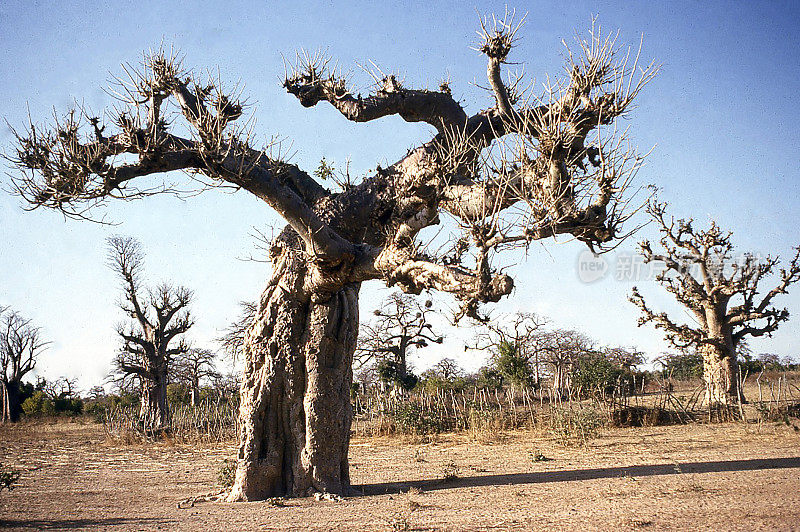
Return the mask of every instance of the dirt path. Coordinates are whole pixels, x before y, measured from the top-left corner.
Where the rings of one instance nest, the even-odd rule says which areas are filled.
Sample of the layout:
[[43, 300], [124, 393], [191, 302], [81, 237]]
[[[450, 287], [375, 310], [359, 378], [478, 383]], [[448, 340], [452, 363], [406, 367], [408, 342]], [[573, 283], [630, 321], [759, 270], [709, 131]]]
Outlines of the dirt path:
[[[565, 448], [549, 438], [528, 433], [509, 434], [490, 444], [470, 442], [466, 436], [443, 436], [426, 443], [410, 438], [354, 439], [351, 452], [352, 476], [364, 495], [337, 502], [303, 499], [287, 500], [284, 507], [268, 503], [204, 503], [182, 511], [175, 506], [180, 499], [217, 489], [216, 476], [223, 459], [234, 456], [233, 445], [193, 447], [180, 445], [116, 446], [106, 444], [100, 426], [67, 424], [0, 427], [0, 461], [26, 471], [17, 489], [0, 494], [0, 528], [23, 530], [51, 529], [132, 530], [255, 530], [317, 529], [384, 530], [631, 529], [800, 529], [800, 433], [787, 425], [702, 425], [613, 430], [589, 442], [588, 448]], [[538, 454], [549, 460], [536, 461]]]

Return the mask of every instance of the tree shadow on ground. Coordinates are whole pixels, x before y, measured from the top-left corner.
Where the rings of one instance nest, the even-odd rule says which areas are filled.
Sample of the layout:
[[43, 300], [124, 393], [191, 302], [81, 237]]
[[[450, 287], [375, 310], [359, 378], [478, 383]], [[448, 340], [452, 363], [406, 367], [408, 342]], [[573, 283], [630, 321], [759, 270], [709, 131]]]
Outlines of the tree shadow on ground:
[[467, 487], [531, 484], [578, 481], [608, 478], [654, 476], [693, 473], [705, 473], [747, 471], [770, 469], [800, 468], [800, 457], [776, 458], [699, 462], [628, 466], [600, 468], [488, 475], [462, 477], [446, 480], [428, 480], [366, 484], [353, 487], [365, 496], [387, 494], [394, 494], [414, 488], [426, 491]]
[[134, 526], [141, 529], [158, 525], [172, 526], [176, 524], [175, 520], [160, 518], [135, 518], [119, 517], [117, 518], [99, 518], [95, 519], [89, 518], [65, 519], [22, 519], [16, 520], [0, 519], [0, 529], [14, 528], [19, 529], [55, 530], [74, 529], [107, 529], [119, 526]]

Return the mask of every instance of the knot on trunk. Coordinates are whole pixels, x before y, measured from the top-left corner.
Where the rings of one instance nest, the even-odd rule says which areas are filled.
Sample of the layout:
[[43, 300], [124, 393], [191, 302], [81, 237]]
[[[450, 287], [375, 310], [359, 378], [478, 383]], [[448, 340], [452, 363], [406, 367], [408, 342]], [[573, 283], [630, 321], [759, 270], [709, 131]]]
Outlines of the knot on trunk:
[[514, 283], [513, 278], [505, 274], [500, 274], [494, 276], [484, 291], [482, 299], [486, 302], [497, 302], [504, 296], [510, 294], [514, 287]]
[[309, 261], [309, 266], [306, 278], [306, 290], [312, 301], [316, 303], [328, 301], [346, 285], [353, 282], [355, 257], [351, 254], [346, 254], [333, 261]]

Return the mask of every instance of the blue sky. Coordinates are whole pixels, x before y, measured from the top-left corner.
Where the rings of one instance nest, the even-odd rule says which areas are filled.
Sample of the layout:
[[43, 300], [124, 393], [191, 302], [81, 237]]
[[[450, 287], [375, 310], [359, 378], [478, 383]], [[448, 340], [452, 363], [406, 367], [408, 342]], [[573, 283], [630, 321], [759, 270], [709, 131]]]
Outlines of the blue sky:
[[[282, 54], [290, 58], [298, 48], [324, 49], [354, 74], [353, 86], [364, 89], [370, 81], [355, 64], [374, 61], [387, 71], [398, 72], [408, 86], [434, 86], [449, 77], [453, 91], [472, 113], [492, 104], [487, 94], [473, 83], [483, 83], [486, 63], [471, 47], [479, 21], [475, 6], [460, 2], [312, 2], [188, 3], [175, 6], [146, 1], [105, 3], [5, 1], [0, 6], [0, 114], [12, 125], [24, 124], [28, 112], [38, 122], [78, 101], [99, 112], [113, 102], [102, 89], [124, 62], [136, 63], [144, 50], [164, 43], [182, 50], [189, 68], [218, 70], [223, 80], [243, 81], [262, 139], [277, 133], [292, 145], [293, 162], [310, 171], [323, 156], [339, 165], [350, 157], [354, 175], [393, 161], [430, 136], [429, 128], [393, 117], [368, 124], [351, 124], [325, 105], [306, 110], [280, 88]], [[800, 187], [796, 127], [800, 120], [800, 35], [796, 30], [800, 9], [796, 2], [536, 2], [508, 4], [529, 15], [513, 60], [525, 62], [527, 75], [540, 79], [561, 72], [562, 41], [587, 30], [593, 13], [606, 30], [621, 29], [621, 41], [636, 45], [644, 33], [644, 57], [663, 64], [662, 72], [643, 93], [630, 118], [634, 142], [644, 151], [655, 146], [639, 182], [657, 184], [677, 215], [694, 217], [704, 223], [711, 217], [733, 232], [739, 249], [788, 256], [799, 241], [797, 218]], [[258, 296], [268, 275], [267, 265], [239, 260], [254, 251], [250, 228], [281, 224], [265, 205], [244, 193], [211, 192], [183, 201], [169, 196], [109, 205], [108, 216], [121, 225], [109, 227], [63, 219], [52, 211], [23, 212], [18, 199], [0, 192], [0, 304], [9, 304], [37, 322], [54, 344], [41, 360], [39, 372], [49, 377], [76, 376], [85, 388], [105, 377], [116, 345], [112, 326], [122, 317], [114, 305], [120, 291], [115, 276], [105, 265], [105, 237], [115, 233], [140, 238], [147, 254], [146, 267], [152, 282], [167, 279], [194, 288], [197, 324], [191, 335], [198, 345], [207, 345], [237, 312], [237, 301]], [[550, 317], [557, 326], [577, 328], [607, 344], [636, 345], [654, 355], [666, 348], [660, 334], [651, 328], [636, 329], [636, 309], [625, 300], [633, 283], [609, 276], [590, 285], [578, 281], [576, 266], [581, 247], [575, 243], [541, 242], [515, 270], [518, 290], [502, 304], [503, 310], [534, 310]], [[481, 362], [474, 352], [463, 353], [463, 333], [451, 332], [445, 346], [432, 348], [416, 365], [425, 367], [448, 354], [472, 369]], [[770, 339], [752, 342], [753, 350], [797, 355], [798, 328], [792, 320]], [[682, 313], [656, 285], [638, 283], [658, 307]], [[372, 282], [363, 291], [362, 308], [366, 312], [383, 292]], [[800, 315], [800, 289], [778, 301]], [[617, 254], [631, 254], [638, 239], [653, 235], [648, 227], [621, 247]], [[504, 2], [483, 2], [480, 13], [504, 12]], [[10, 130], [1, 124], [0, 147], [10, 149]], [[607, 257], [613, 269], [618, 256]]]

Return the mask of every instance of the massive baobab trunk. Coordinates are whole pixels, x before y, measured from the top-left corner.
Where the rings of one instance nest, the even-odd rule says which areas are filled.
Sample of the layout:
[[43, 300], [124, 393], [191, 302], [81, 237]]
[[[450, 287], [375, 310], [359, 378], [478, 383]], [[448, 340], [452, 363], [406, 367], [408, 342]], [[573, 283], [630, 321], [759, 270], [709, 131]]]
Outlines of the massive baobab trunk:
[[706, 388], [706, 400], [709, 405], [731, 405], [743, 398], [739, 389], [739, 373], [736, 352], [732, 347], [719, 347], [715, 345], [706, 345], [701, 348], [703, 359], [703, 375]]
[[275, 263], [275, 272], [261, 300], [254, 325], [250, 328], [245, 346], [246, 368], [241, 388], [239, 461], [234, 487], [228, 500], [257, 500], [280, 495], [308, 495], [314, 492], [347, 493], [350, 485], [348, 459], [351, 419], [350, 386], [352, 382], [352, 358], [358, 332], [358, 301], [359, 283], [347, 284], [338, 291], [320, 298], [305, 291], [307, 271], [305, 261], [287, 249]]
[[0, 380], [0, 403], [2, 403], [2, 416], [0, 416], [0, 422], [18, 422], [22, 411], [21, 404], [21, 395], [20, 382], [16, 381], [7, 383]]
[[168, 378], [166, 366], [152, 372], [152, 379], [142, 380], [140, 396], [140, 410], [139, 417], [148, 429], [159, 429], [168, 426], [169, 416], [170, 416], [167, 398], [167, 390]]

